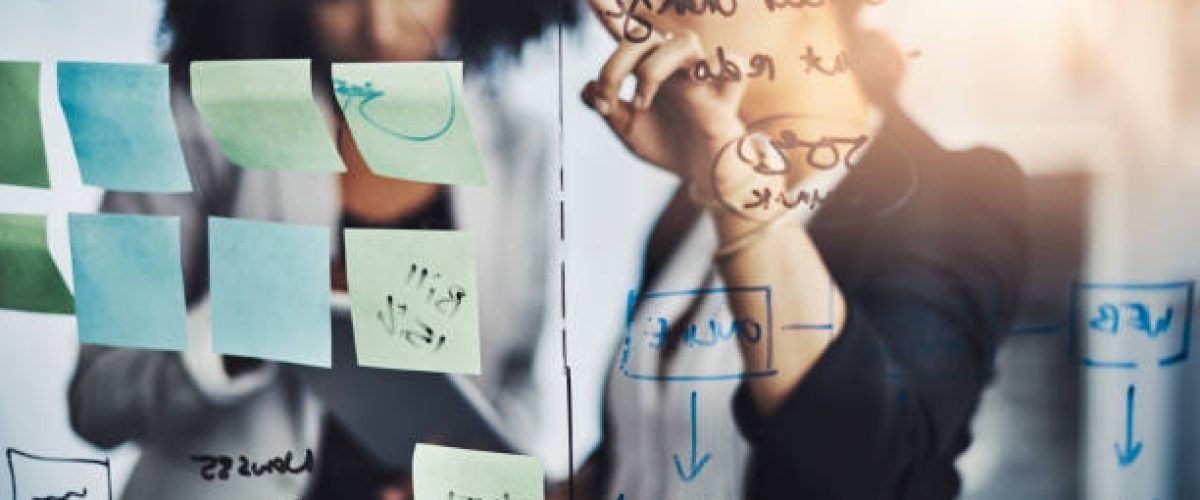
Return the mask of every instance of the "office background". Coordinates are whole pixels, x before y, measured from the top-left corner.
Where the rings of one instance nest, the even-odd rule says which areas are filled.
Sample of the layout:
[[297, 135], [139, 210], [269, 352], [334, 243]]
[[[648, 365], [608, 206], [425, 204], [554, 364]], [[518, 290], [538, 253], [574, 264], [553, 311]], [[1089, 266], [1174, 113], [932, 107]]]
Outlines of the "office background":
[[[1193, 424], [1200, 416], [1196, 360], [1139, 377], [1139, 397], [1148, 402], [1139, 411], [1138, 438], [1149, 444], [1143, 465], [1154, 473], [1127, 477], [1112, 473], [1112, 424], [1124, 420], [1124, 377], [1080, 367], [1069, 359], [1065, 326], [1071, 280], [1119, 283], [1195, 280], [1200, 276], [1200, 223], [1194, 215], [1200, 186], [1200, 32], [1200, 1], [1152, 0], [1135, 4], [1089, 0], [977, 0], [970, 2], [897, 0], [867, 10], [867, 22], [892, 35], [902, 49], [921, 51], [908, 64], [900, 99], [919, 122], [948, 147], [997, 146], [1015, 157], [1030, 177], [1034, 206], [1033, 273], [1020, 323], [1027, 326], [1060, 325], [1060, 330], [1012, 336], [997, 356], [998, 378], [987, 392], [975, 425], [975, 442], [958, 463], [965, 481], [963, 498], [1110, 498], [1123, 481], [1145, 482], [1168, 498], [1200, 498], [1200, 435]], [[567, 242], [569, 297], [572, 302], [570, 363], [578, 368], [576, 401], [599, 401], [601, 371], [612, 359], [593, 356], [596, 338], [620, 329], [624, 293], [635, 284], [640, 245], [632, 244], [610, 252], [598, 242], [637, 242], [673, 185], [673, 179], [627, 161], [606, 172], [571, 168], [592, 154], [628, 157], [574, 96], [610, 44], [591, 21], [564, 42], [565, 109], [567, 228], [579, 228]], [[61, 456], [110, 457], [117, 491], [137, 456], [134, 445], [108, 451], [94, 450], [69, 430], [65, 396], [77, 349], [73, 318], [0, 311], [0, 445]], [[0, 59], [154, 62], [163, 40], [158, 28], [160, 4], [152, 0], [9, 0], [0, 5]], [[42, 109], [53, 190], [39, 191], [0, 186], [0, 212], [49, 213], [51, 251], [71, 283], [65, 213], [94, 210], [100, 191], [81, 184], [54, 89], [51, 66], [43, 68]], [[552, 42], [533, 48], [523, 70], [542, 82], [555, 72]], [[576, 430], [581, 448], [597, 441], [598, 407], [583, 404]], [[540, 86], [514, 88], [509, 98], [525, 100], [551, 114], [557, 105]]]

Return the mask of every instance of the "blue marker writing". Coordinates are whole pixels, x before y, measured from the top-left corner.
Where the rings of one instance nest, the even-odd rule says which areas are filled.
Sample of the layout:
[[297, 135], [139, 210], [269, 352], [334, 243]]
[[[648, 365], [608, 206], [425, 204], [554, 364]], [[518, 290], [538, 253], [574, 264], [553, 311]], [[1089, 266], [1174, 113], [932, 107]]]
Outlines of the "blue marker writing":
[[691, 425], [691, 439], [690, 460], [689, 465], [686, 471], [677, 453], [673, 455], [674, 462], [678, 476], [685, 482], [691, 482], [699, 475], [703, 468], [711, 458], [711, 453], [705, 453], [703, 457], [697, 458], [697, 393], [693, 390], [690, 397]]
[[1124, 447], [1119, 443], [1115, 443], [1114, 447], [1117, 457], [1118, 462], [1121, 467], [1127, 467], [1133, 464], [1137, 459], [1143, 446], [1143, 442], [1133, 442], [1135, 386], [1130, 384], [1127, 390], [1126, 412], [1125, 439]]
[[407, 133], [394, 130], [376, 120], [367, 109], [369, 104], [385, 96], [385, 92], [374, 88], [372, 82], [368, 81], [360, 85], [349, 82], [343, 79], [334, 79], [334, 91], [342, 101], [341, 106], [344, 114], [349, 108], [351, 103], [355, 98], [360, 99], [356, 107], [356, 111], [365, 121], [378, 130], [401, 139], [413, 142], [428, 142], [442, 137], [451, 129], [457, 113], [457, 101], [454, 91], [454, 81], [449, 72], [443, 69], [444, 78], [448, 95], [448, 101], [446, 118], [443, 124], [436, 129], [428, 133], [420, 134]]
[[[1091, 329], [1112, 335], [1117, 335], [1123, 323], [1134, 331], [1143, 333], [1152, 338], [1156, 338], [1169, 330], [1173, 320], [1173, 307], [1167, 307], [1162, 316], [1152, 320], [1152, 315], [1149, 307], [1144, 302], [1126, 302], [1121, 304], [1105, 303], [1096, 307], [1098, 315], [1089, 319], [1088, 324]], [[1127, 316], [1124, 323], [1121, 318], [1123, 309]]]
[[[747, 318], [731, 320], [727, 329], [715, 319], [710, 319], [707, 323], [707, 333], [695, 323], [690, 324], [683, 332], [683, 344], [688, 347], [700, 348], [717, 346], [721, 342], [729, 341], [740, 335], [747, 343], [757, 343], [762, 338], [763, 328], [758, 322]], [[655, 324], [656, 328], [643, 332], [643, 336], [652, 338], [647, 346], [652, 349], [658, 350], [665, 346], [670, 330], [670, 321], [664, 317], [652, 317], [647, 320]]]

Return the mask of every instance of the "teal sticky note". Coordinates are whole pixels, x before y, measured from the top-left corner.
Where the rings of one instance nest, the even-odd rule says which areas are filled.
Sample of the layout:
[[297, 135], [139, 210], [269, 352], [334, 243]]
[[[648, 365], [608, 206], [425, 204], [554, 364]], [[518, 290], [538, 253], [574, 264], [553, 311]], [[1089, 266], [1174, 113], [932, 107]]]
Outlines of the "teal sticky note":
[[0, 184], [45, 188], [50, 187], [40, 114], [39, 99], [40, 63], [34, 62], [0, 61]]
[[481, 362], [478, 311], [479, 300], [473, 246], [470, 234], [463, 231], [348, 229], [344, 233], [347, 275], [358, 364], [369, 367], [456, 373], [479, 374]]
[[233, 163], [245, 168], [280, 169], [339, 172], [346, 170], [335, 148], [330, 131], [313, 98], [309, 60], [237, 60], [233, 61], [196, 61], [190, 65], [191, 89], [194, 103], [220, 147]]
[[432, 183], [482, 185], [486, 182], [482, 161], [463, 101], [462, 62], [400, 62], [396, 63], [356, 63], [334, 64], [332, 68], [335, 93], [355, 142], [371, 170], [379, 175]]
[[69, 314], [74, 312], [74, 300], [49, 252], [47, 244], [46, 217], [41, 215], [0, 214], [0, 308], [34, 312]]
[[141, 192], [189, 192], [192, 188], [171, 110], [168, 69], [166, 64], [134, 64], [71, 62], [59, 62], [57, 67], [59, 100], [67, 122], [83, 182], [93, 186], [114, 190]]
[[180, 247], [180, 221], [177, 217], [109, 214], [70, 214], [68, 219], [76, 296], [76, 313], [80, 343], [157, 350], [183, 351], [187, 346], [186, 315]]
[[329, 257], [330, 241], [328, 229], [286, 224], [211, 217], [209, 221], [210, 283], [213, 349], [216, 353], [251, 357], [329, 368], [331, 364], [331, 295]]
[[544, 472], [542, 464], [538, 459], [524, 455], [487, 452], [418, 443], [414, 448], [412, 479], [414, 500], [466, 500], [475, 499], [498, 500], [544, 500]]

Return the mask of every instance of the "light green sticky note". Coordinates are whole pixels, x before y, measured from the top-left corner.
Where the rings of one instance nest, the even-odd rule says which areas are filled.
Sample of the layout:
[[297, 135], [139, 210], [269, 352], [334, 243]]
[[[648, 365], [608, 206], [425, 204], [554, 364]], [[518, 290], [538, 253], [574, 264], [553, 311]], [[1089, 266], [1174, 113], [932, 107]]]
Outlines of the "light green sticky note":
[[356, 144], [372, 171], [381, 175], [431, 183], [481, 185], [486, 183], [482, 161], [464, 105], [461, 62], [401, 62], [397, 63], [350, 63], [333, 65], [334, 90]]
[[234, 60], [230, 61], [196, 61], [191, 64], [191, 89], [194, 103], [220, 147], [234, 164], [247, 168], [282, 169], [340, 172], [346, 170], [336, 150], [329, 130], [312, 96], [309, 60]]
[[40, 63], [34, 62], [0, 61], [0, 184], [46, 188], [50, 186], [42, 131], [39, 103], [39, 83]]
[[352, 319], [358, 363], [369, 367], [457, 373], [479, 374], [481, 362], [478, 323], [478, 296], [472, 238], [469, 233], [457, 231], [357, 229], [346, 229], [345, 234], [345, 251]]
[[544, 474], [541, 462], [535, 458], [521, 455], [486, 452], [418, 443], [414, 448], [412, 479], [414, 500], [466, 500], [475, 499], [498, 500], [544, 500]]
[[49, 252], [47, 245], [45, 216], [33, 215], [0, 214], [0, 308], [36, 312], [70, 314], [74, 313], [74, 300]]

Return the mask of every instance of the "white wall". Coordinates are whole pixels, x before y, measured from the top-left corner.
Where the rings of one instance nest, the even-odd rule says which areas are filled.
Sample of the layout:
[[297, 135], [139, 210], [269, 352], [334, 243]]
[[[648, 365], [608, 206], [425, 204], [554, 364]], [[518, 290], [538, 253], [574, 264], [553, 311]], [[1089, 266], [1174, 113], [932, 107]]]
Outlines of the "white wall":
[[[0, 60], [37, 60], [42, 62], [41, 109], [52, 187], [49, 191], [0, 185], [0, 213], [48, 214], [50, 250], [70, 286], [71, 266], [65, 219], [68, 212], [93, 212], [100, 192], [81, 184], [62, 113], [58, 105], [53, 64], [54, 60], [153, 61], [160, 6], [154, 0], [5, 0], [0, 6]], [[116, 490], [129, 472], [137, 452], [131, 446], [108, 452], [95, 449], [78, 438], [69, 427], [65, 394], [78, 350], [74, 317], [42, 315], [0, 310], [0, 448], [11, 447], [41, 455], [87, 458], [111, 457]], [[8, 467], [0, 467], [0, 484], [9, 485]], [[9, 489], [0, 487], [0, 498], [8, 498]]]

